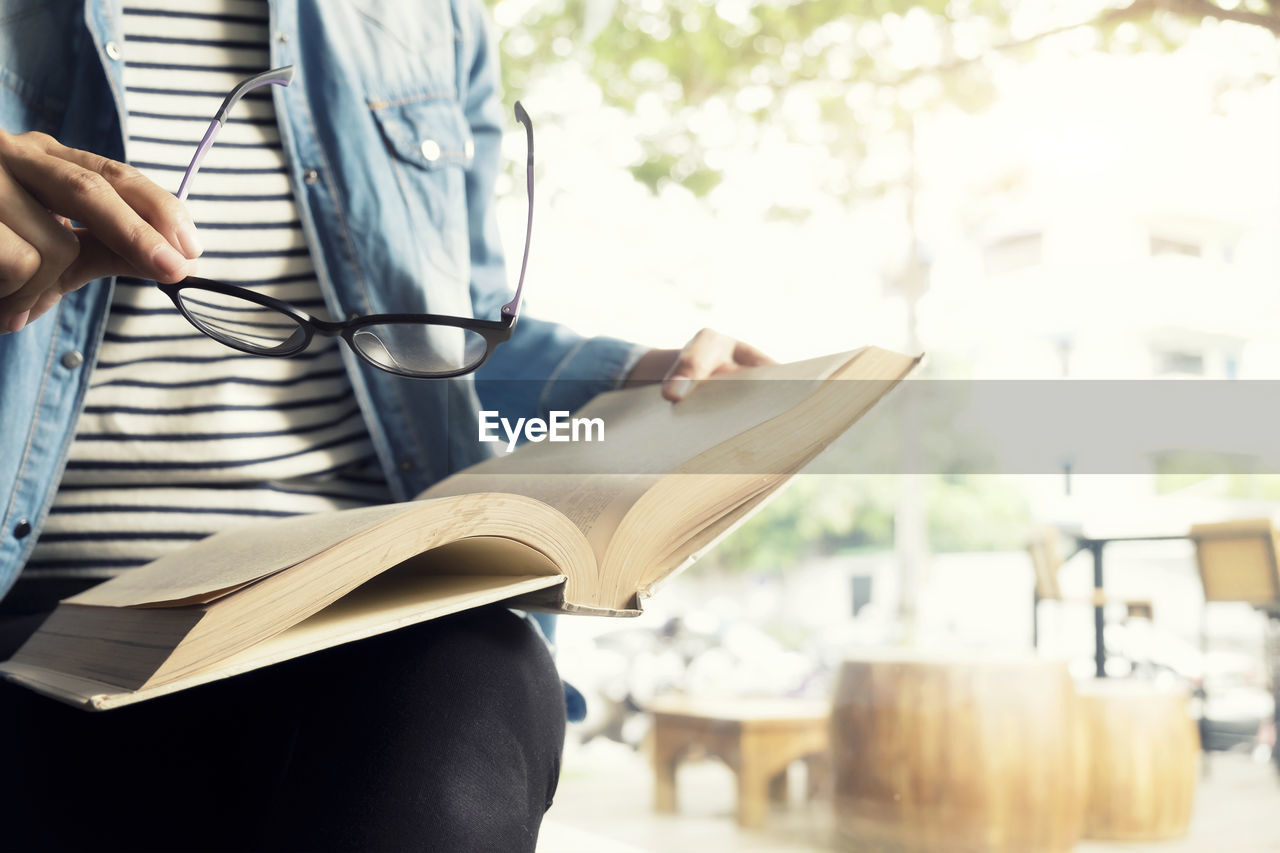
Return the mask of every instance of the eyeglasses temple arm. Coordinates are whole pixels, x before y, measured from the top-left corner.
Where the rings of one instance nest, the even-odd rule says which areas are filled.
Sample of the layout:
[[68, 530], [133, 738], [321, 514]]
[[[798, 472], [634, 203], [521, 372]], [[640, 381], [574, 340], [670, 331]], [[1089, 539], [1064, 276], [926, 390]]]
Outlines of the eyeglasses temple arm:
[[293, 80], [294, 66], [285, 66], [270, 70], [246, 79], [240, 83], [227, 95], [205, 133], [183, 177], [177, 196], [180, 200], [185, 200], [189, 191], [190, 182], [195, 176], [214, 140], [225, 123], [227, 115], [246, 94], [262, 86], [271, 84], [286, 86]]
[[214, 119], [208, 127], [185, 172], [176, 198], [184, 201], [188, 195], [190, 183], [198, 171], [222, 124], [218, 119]]
[[534, 207], [534, 147], [532, 123], [530, 117], [518, 100], [514, 106], [516, 119], [524, 125], [526, 131], [528, 155], [527, 160], [527, 183], [528, 211], [525, 240], [520, 272], [516, 291], [513, 299], [504, 305], [501, 310], [502, 317], [515, 319], [518, 314], [529, 255]]

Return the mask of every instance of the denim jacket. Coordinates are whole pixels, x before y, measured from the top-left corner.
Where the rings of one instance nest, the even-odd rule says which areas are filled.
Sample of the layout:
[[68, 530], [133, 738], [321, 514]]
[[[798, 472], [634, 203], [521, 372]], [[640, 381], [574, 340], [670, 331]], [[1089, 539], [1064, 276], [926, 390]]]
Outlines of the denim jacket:
[[[272, 67], [293, 64], [297, 70], [292, 86], [271, 87], [291, 181], [328, 310], [333, 318], [384, 312], [440, 313], [496, 319], [510, 292], [492, 204], [502, 133], [514, 121], [500, 99], [496, 50], [479, 0], [271, 0]], [[394, 497], [408, 499], [445, 475], [482, 459], [492, 445], [477, 440], [477, 411], [483, 407], [522, 417], [575, 409], [596, 393], [616, 385], [642, 350], [617, 338], [583, 338], [559, 325], [525, 316], [474, 379], [408, 380], [367, 367], [343, 348], [346, 368]], [[105, 327], [114, 281], [104, 278], [64, 297], [57, 308], [19, 333], [0, 336], [0, 596], [10, 587], [33, 546], [55, 493]], [[68, 145], [124, 160], [120, 0], [0, 0], [0, 127], [9, 132], [42, 131]]]

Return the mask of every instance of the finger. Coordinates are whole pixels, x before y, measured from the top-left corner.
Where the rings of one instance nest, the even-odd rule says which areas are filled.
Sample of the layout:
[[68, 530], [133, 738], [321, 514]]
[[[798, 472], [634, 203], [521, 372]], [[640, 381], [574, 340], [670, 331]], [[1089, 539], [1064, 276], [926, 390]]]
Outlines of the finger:
[[692, 387], [694, 380], [687, 377], [680, 376], [676, 377], [670, 377], [664, 380], [661, 389], [662, 396], [666, 399], [672, 402], [678, 402], [684, 398]]
[[89, 281], [102, 277], [125, 275], [147, 278], [145, 274], [116, 253], [96, 236], [84, 229], [77, 229], [77, 234], [80, 240], [80, 253], [76, 260], [62, 275], [59, 280], [58, 291], [64, 294], [77, 289]]
[[[37, 297], [31, 308], [20, 315], [14, 315], [12, 331], [16, 331], [36, 320], [57, 305], [62, 296], [75, 290], [92, 280], [109, 276], [126, 275], [145, 277], [85, 229], [75, 229], [80, 243], [80, 252], [75, 261], [57, 278], [52, 287], [43, 290]], [[0, 312], [0, 328], [4, 328], [4, 315]]]
[[188, 273], [188, 260], [164, 237], [121, 198], [109, 181], [100, 174], [66, 160], [40, 152], [33, 153], [23, 148], [18, 156], [6, 158], [6, 165], [15, 179], [44, 206], [83, 224], [105, 244], [149, 278], [166, 282], [178, 281]]
[[16, 332], [25, 327], [29, 319], [30, 311], [25, 311], [14, 315], [8, 319], [6, 325], [2, 332]]
[[55, 286], [58, 278], [79, 254], [79, 243], [77, 237], [40, 206], [6, 173], [0, 168], [0, 196], [5, 202], [6, 223], [0, 236], [0, 331], [19, 331], [29, 320], [29, 313], [43, 292]]
[[[38, 261], [35, 272], [15, 290], [0, 299], [0, 315], [12, 316], [30, 311], [42, 293], [57, 286], [57, 280], [79, 253], [79, 241], [72, 232], [55, 223], [53, 227], [58, 236], [50, 238], [43, 235], [33, 238], [29, 236], [24, 237]], [[46, 241], [39, 245], [32, 245], [33, 239]], [[36, 230], [29, 227], [31, 223], [22, 223], [30, 231]]]
[[6, 250], [18, 254], [17, 266], [25, 269], [25, 276], [7, 276], [0, 288], [0, 302], [16, 294], [35, 280], [37, 285], [48, 284], [73, 261], [78, 250], [78, 244], [74, 236], [63, 226], [6, 171], [0, 167], [0, 199], [4, 200], [2, 212], [6, 229], [26, 244], [25, 250], [22, 246], [7, 245]]
[[40, 253], [28, 242], [2, 222], [0, 222], [0, 300], [18, 291], [30, 280], [38, 274], [41, 262]]
[[777, 363], [773, 359], [755, 347], [741, 341], [736, 341], [733, 352], [733, 360], [739, 365], [746, 367], [766, 365]]
[[200, 257], [203, 250], [194, 222], [182, 201], [131, 166], [94, 153], [65, 146], [50, 137], [45, 147], [47, 152], [103, 176], [125, 202], [189, 259]]
[[676, 402], [684, 398], [695, 382], [713, 374], [718, 366], [729, 359], [731, 354], [730, 339], [709, 329], [703, 329], [694, 336], [681, 352], [663, 380], [662, 393], [666, 399]]
[[710, 375], [719, 364], [728, 360], [731, 354], [730, 339], [710, 329], [702, 329], [685, 346], [668, 372], [668, 377], [683, 377], [693, 379], [700, 379]]
[[41, 294], [36, 303], [30, 310], [25, 318], [25, 324], [28, 325], [38, 319], [58, 304], [63, 294], [57, 290], [49, 290]]

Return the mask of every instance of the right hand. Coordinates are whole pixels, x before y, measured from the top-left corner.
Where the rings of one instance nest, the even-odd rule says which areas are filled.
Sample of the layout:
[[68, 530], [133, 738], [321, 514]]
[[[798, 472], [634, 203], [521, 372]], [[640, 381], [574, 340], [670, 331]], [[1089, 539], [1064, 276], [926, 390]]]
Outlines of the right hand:
[[[67, 147], [45, 134], [33, 132], [14, 135], [0, 129], [0, 334], [17, 331], [55, 306], [62, 296], [96, 278], [126, 274], [170, 284], [194, 273], [194, 261], [202, 252], [193, 221], [183, 203], [132, 167], [89, 152]], [[72, 219], [84, 227], [72, 227]]]

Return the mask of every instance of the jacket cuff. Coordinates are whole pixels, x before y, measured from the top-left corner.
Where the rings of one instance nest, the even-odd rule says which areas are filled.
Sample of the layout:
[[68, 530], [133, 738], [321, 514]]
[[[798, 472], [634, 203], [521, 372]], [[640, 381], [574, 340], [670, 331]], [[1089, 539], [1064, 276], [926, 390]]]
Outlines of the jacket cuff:
[[584, 339], [566, 355], [547, 384], [539, 402], [539, 407], [544, 416], [552, 411], [575, 411], [601, 392], [619, 388], [636, 363], [650, 348], [611, 337], [600, 336]]

